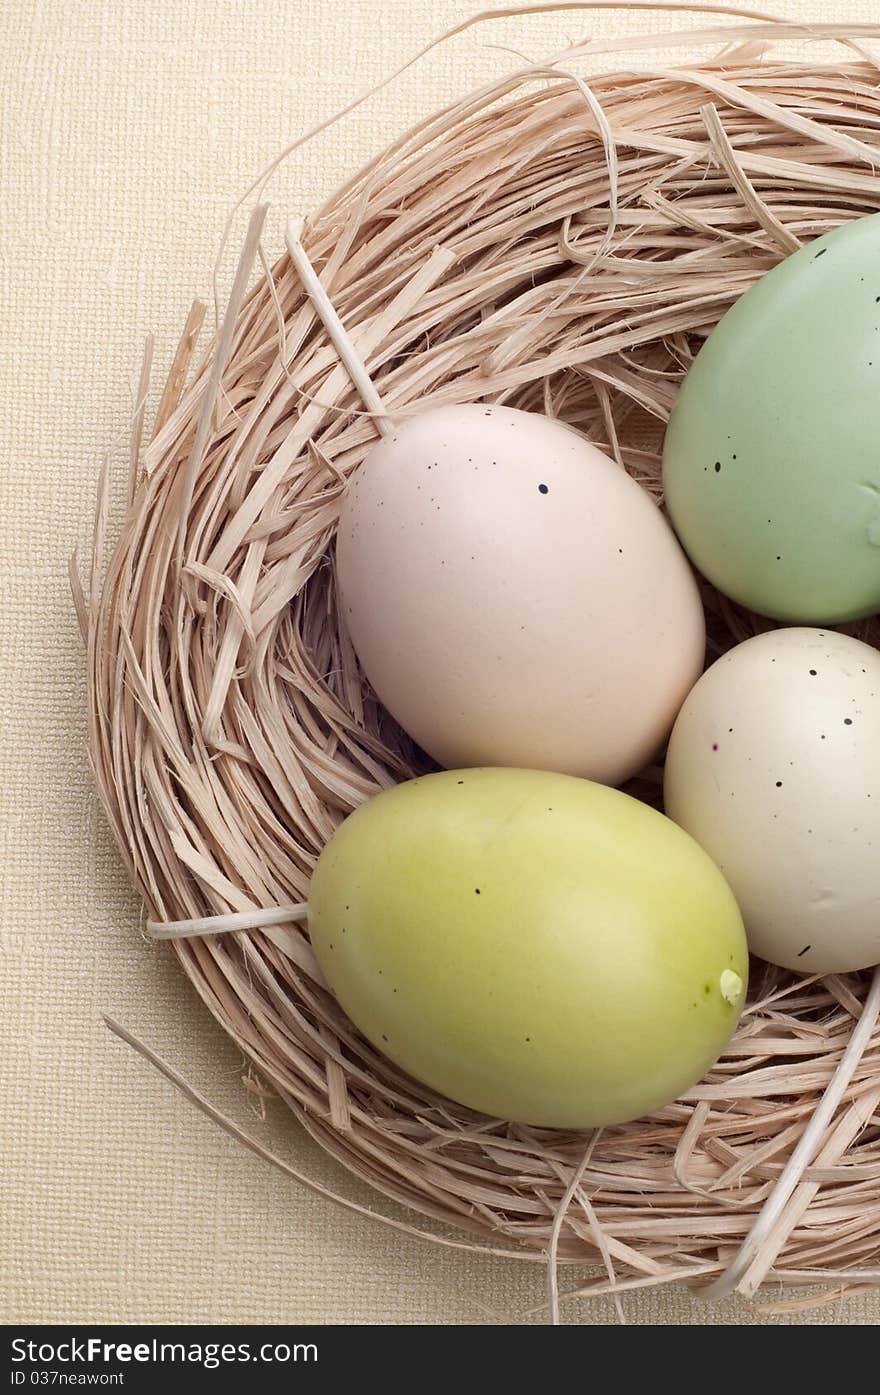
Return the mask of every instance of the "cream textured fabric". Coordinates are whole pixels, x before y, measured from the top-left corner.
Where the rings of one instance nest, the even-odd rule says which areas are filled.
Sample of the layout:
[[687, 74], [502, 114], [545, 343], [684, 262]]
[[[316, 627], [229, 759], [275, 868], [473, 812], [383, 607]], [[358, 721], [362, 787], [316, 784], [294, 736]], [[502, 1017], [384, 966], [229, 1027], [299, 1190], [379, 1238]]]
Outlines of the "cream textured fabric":
[[[437, 30], [471, 12], [464, 0], [57, 0], [0, 0], [0, 125], [3, 165], [0, 300], [0, 653], [3, 662], [0, 875], [0, 1207], [0, 1317], [7, 1321], [481, 1322], [543, 1320], [542, 1267], [483, 1259], [428, 1246], [317, 1200], [226, 1139], [104, 1028], [99, 1014], [108, 1009], [167, 1056], [216, 1102], [312, 1174], [369, 1204], [371, 1197], [307, 1143], [277, 1104], [261, 1120], [242, 1087], [243, 1062], [197, 1001], [166, 950], [148, 945], [139, 934], [139, 913], [93, 797], [85, 755], [83, 662], [64, 576], [67, 553], [87, 540], [96, 468], [108, 448], [121, 472], [140, 341], [155, 329], [160, 376], [194, 293], [209, 294], [212, 261], [227, 211], [252, 178], [291, 136], [386, 72]], [[293, 161], [272, 184], [274, 246], [284, 212], [306, 210], [343, 175], [424, 112], [517, 60], [487, 45], [507, 44], [538, 57], [561, 47], [568, 36], [661, 29], [675, 22], [665, 15], [600, 13], [502, 21], [456, 40]], [[713, 1309], [678, 1291], [630, 1296], [624, 1306], [631, 1321], [681, 1323], [774, 1321], [731, 1303]], [[796, 19], [879, 18], [876, 0], [775, 0], [769, 9]], [[880, 1299], [866, 1296], [790, 1321], [880, 1320]], [[564, 1305], [571, 1321], [614, 1322], [612, 1306]]]

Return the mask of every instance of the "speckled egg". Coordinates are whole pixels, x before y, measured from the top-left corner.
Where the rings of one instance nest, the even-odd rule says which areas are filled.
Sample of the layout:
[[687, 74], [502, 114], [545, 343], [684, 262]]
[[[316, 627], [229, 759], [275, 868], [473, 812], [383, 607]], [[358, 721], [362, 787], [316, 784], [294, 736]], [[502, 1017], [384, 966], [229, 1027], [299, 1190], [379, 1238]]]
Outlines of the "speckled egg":
[[880, 215], [857, 219], [810, 243], [768, 273], [730, 309], [703, 346], [685, 380], [669, 424], [664, 449], [664, 482], [669, 515], [693, 563], [726, 595], [760, 613], [794, 623], [835, 623], [880, 611], [880, 247]]
[[439, 772], [395, 786], [356, 809], [322, 850], [309, 890], [309, 934], [321, 968], [345, 1012], [373, 1045], [411, 1075], [450, 1098], [488, 1114], [548, 1127], [585, 1128], [622, 1122], [668, 1104], [702, 1077], [730, 1039], [744, 1004], [749, 959], [741, 917], [732, 894], [717, 868], [693, 840], [655, 810], [616, 789], [547, 772], [490, 768]]
[[740, 644], [708, 669], [683, 705], [669, 743], [665, 779], [666, 812], [701, 844], [725, 874], [741, 907], [751, 950], [769, 961], [804, 973], [855, 971], [880, 962], [880, 655], [873, 647], [834, 631], [792, 627], [769, 632]]
[[705, 634], [702, 608], [694, 577], [672, 530], [646, 491], [579, 433], [545, 416], [502, 407], [471, 404], [430, 410], [403, 422], [370, 451], [354, 478], [342, 511], [337, 539], [337, 573], [344, 619], [361, 663], [382, 703], [425, 750], [446, 767], [488, 765], [541, 768], [617, 785], [635, 773], [661, 749], [680, 705], [703, 666]]

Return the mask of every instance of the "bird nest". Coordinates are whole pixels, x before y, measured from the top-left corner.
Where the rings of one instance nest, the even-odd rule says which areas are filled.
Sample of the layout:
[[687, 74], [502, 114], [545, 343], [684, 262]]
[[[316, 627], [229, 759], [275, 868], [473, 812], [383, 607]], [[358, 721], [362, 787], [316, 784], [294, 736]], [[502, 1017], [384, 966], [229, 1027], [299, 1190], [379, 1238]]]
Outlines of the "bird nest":
[[[260, 241], [265, 205], [254, 209], [229, 301], [205, 357], [193, 359], [204, 306], [192, 307], [147, 442], [143, 432], [151, 353], [147, 353], [135, 417], [127, 509], [116, 546], [107, 550], [108, 476], [102, 475], [91, 580], [73, 588], [88, 651], [91, 756], [103, 804], [156, 936], [167, 937], [205, 1004], [307, 1133], [346, 1168], [416, 1216], [381, 1220], [442, 1242], [546, 1261], [554, 1317], [566, 1262], [595, 1266], [569, 1293], [613, 1292], [680, 1281], [753, 1295], [769, 1281], [818, 1286], [818, 1301], [880, 1282], [880, 978], [796, 976], [753, 962], [750, 1000], [733, 1041], [705, 1080], [653, 1116], [591, 1134], [542, 1130], [474, 1114], [409, 1079], [361, 1038], [328, 991], [311, 950], [303, 912], [315, 859], [341, 819], [380, 789], [429, 767], [365, 684], [338, 610], [333, 536], [346, 485], [376, 438], [375, 417], [470, 401], [503, 403], [565, 419], [615, 458], [660, 501], [660, 437], [683, 376], [707, 333], [737, 297], [801, 243], [880, 208], [880, 87], [862, 40], [880, 25], [835, 29], [845, 46], [834, 65], [786, 60], [763, 51], [786, 27], [762, 22], [694, 31], [690, 43], [726, 45], [717, 57], [674, 68], [642, 64], [636, 40], [577, 46], [541, 65], [529, 64], [430, 117], [373, 159], [288, 237], [288, 250], [270, 266]], [[767, 625], [704, 587], [711, 657]], [[660, 771], [650, 769], [629, 789], [658, 803]], [[880, 628], [874, 619], [849, 629], [877, 644]]]

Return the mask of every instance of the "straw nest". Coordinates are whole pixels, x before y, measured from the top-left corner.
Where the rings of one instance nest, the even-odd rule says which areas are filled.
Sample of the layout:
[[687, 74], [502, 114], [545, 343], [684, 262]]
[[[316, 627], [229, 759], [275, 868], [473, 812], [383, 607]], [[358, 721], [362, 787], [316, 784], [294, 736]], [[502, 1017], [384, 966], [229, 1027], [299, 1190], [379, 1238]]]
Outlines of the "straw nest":
[[[484, 399], [560, 416], [581, 429], [659, 496], [659, 439], [682, 377], [705, 335], [736, 298], [797, 245], [880, 207], [880, 87], [866, 41], [880, 26], [853, 26], [833, 67], [781, 60], [762, 51], [784, 29], [764, 21], [663, 37], [666, 45], [713, 42], [721, 56], [682, 68], [644, 66], [635, 40], [576, 47], [541, 66], [528, 65], [419, 124], [334, 193], [270, 267], [260, 241], [264, 206], [255, 207], [225, 316], [204, 359], [189, 371], [204, 307], [193, 306], [147, 443], [142, 439], [150, 353], [144, 364], [132, 449], [128, 507], [119, 539], [106, 563], [107, 472], [102, 478], [91, 580], [74, 594], [88, 647], [91, 756], [108, 818], [158, 936], [167, 936], [203, 1001], [311, 1137], [377, 1191], [446, 1228], [382, 1218], [446, 1242], [549, 1262], [551, 1308], [558, 1315], [560, 1265], [569, 1260], [598, 1267], [570, 1293], [613, 1291], [680, 1280], [753, 1294], [768, 1281], [821, 1285], [819, 1301], [880, 1281], [880, 977], [799, 978], [753, 963], [750, 1004], [730, 1048], [704, 1081], [655, 1116], [593, 1135], [541, 1131], [475, 1115], [417, 1085], [367, 1045], [330, 997], [312, 955], [302, 914], [314, 860], [340, 819], [381, 788], [427, 766], [367, 689], [337, 612], [332, 546], [341, 496], [376, 434], [372, 413], [404, 414], [431, 405]], [[711, 657], [762, 625], [706, 588]], [[359, 392], [325, 327], [313, 266], [370, 379]], [[659, 795], [656, 769], [634, 786], [645, 798]], [[880, 643], [874, 619], [854, 631]]]

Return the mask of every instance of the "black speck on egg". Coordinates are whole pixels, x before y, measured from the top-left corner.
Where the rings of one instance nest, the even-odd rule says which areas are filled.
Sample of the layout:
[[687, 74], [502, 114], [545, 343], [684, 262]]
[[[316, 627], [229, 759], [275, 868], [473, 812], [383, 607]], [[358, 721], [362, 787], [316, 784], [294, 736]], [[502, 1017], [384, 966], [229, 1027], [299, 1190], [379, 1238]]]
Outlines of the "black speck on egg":
[[716, 461], [714, 467], [716, 473], [720, 473], [722, 467], [720, 461]]
[[783, 782], [781, 780], [777, 780], [776, 783], [776, 787], [778, 788], [782, 787]]
[[844, 724], [847, 725], [852, 725], [852, 719], [848, 717], [844, 719]]
[[538, 487], [538, 492], [544, 495], [549, 494], [549, 486], [544, 483], [540, 483]]
[[810, 676], [817, 676], [817, 670], [814, 669], [810, 669], [809, 672]]

